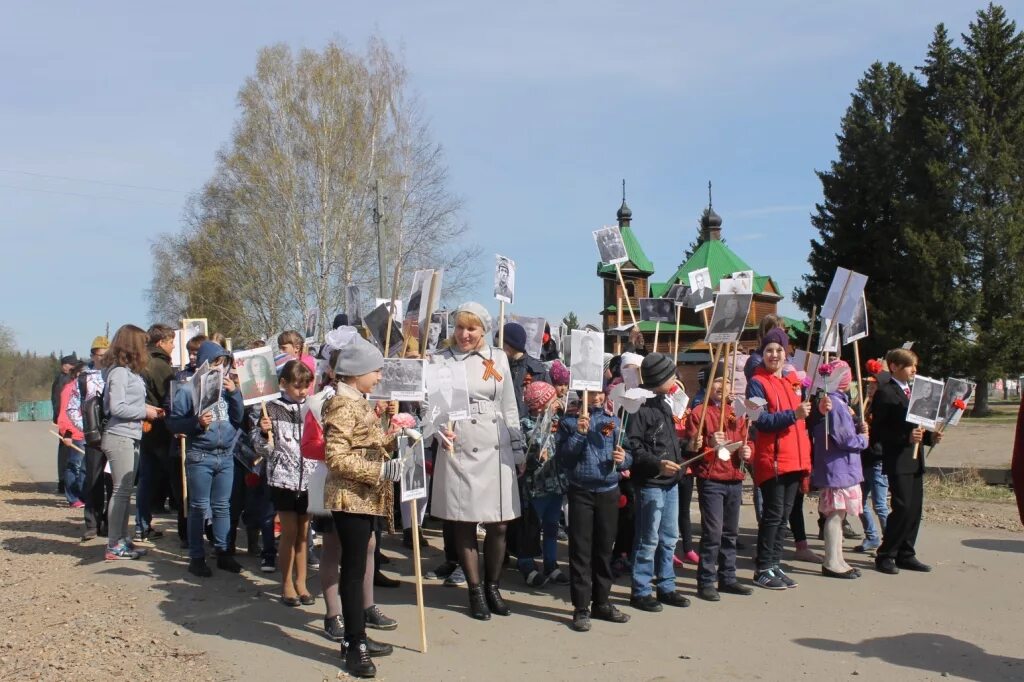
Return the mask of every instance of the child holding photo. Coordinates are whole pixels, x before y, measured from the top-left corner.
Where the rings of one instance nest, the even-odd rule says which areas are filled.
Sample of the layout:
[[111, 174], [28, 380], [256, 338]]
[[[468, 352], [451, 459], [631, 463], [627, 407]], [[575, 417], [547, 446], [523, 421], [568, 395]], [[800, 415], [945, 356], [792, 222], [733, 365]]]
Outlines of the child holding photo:
[[315, 601], [306, 588], [307, 560], [307, 541], [309, 525], [307, 487], [311, 476], [316, 467], [315, 460], [303, 458], [300, 449], [306, 397], [314, 375], [300, 360], [290, 360], [284, 365], [279, 380], [281, 397], [266, 404], [266, 411], [259, 421], [259, 428], [252, 431], [252, 443], [256, 452], [266, 460], [266, 472], [270, 495], [281, 525], [281, 533], [278, 546], [282, 583], [282, 602], [287, 606], [310, 605]]

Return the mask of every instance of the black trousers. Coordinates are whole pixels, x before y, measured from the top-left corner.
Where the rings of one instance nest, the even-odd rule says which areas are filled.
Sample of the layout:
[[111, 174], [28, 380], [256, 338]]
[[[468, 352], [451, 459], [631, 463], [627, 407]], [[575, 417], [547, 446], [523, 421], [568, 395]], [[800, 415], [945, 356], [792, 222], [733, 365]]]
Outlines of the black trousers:
[[758, 529], [757, 544], [757, 571], [770, 569], [778, 565], [782, 554], [785, 522], [790, 516], [802, 477], [802, 472], [793, 472], [766, 480], [760, 487], [763, 503], [762, 514]]
[[591, 604], [608, 604], [613, 578], [611, 568], [612, 549], [617, 533], [619, 488], [598, 494], [572, 485], [567, 492], [568, 506], [570, 589], [572, 605], [577, 609], [589, 608]]
[[699, 504], [701, 516], [701, 532], [697, 578], [698, 587], [713, 586], [716, 580], [722, 586], [736, 581], [736, 548], [742, 492], [742, 481], [719, 481], [699, 479], [697, 483]]
[[635, 488], [630, 480], [622, 480], [619, 487], [619, 495], [626, 495], [627, 501], [625, 506], [618, 510], [618, 528], [612, 554], [617, 557], [624, 555], [628, 556], [632, 554], [635, 531], [635, 519], [636, 499]]
[[172, 493], [172, 498], [177, 511], [177, 528], [179, 538], [183, 541], [187, 541], [187, 509], [183, 502], [182, 460], [181, 443], [179, 439], [173, 438], [166, 453], [165, 467], [167, 471]]
[[897, 561], [915, 557], [916, 553], [915, 546], [923, 510], [923, 475], [920, 473], [891, 475], [888, 477], [892, 508], [885, 527], [882, 542], [876, 553], [876, 558], [891, 558]]
[[64, 492], [64, 472], [67, 467], [68, 455], [67, 447], [62, 444], [64, 443], [59, 443], [57, 447], [57, 478], [58, 488], [60, 492]]
[[375, 531], [376, 517], [367, 515], [333, 511], [332, 516], [341, 547], [341, 573], [339, 587], [346, 641], [350, 643], [357, 643], [366, 639], [363, 586], [363, 579], [368, 559], [367, 552], [370, 535]]
[[106, 457], [100, 448], [85, 445], [85, 464], [86, 474], [83, 494], [85, 527], [87, 531], [98, 531], [107, 527], [107, 504], [112, 492], [112, 480], [105, 473]]
[[789, 526], [793, 536], [794, 542], [802, 542], [807, 540], [804, 513], [804, 494], [798, 489], [791, 511], [788, 516], [789, 522]]
[[692, 501], [695, 478], [693, 475], [685, 475], [678, 484], [679, 488], [679, 507], [678, 516], [679, 534], [681, 545], [681, 550], [684, 555], [693, 550], [693, 545], [692, 541], [693, 537], [690, 506]]

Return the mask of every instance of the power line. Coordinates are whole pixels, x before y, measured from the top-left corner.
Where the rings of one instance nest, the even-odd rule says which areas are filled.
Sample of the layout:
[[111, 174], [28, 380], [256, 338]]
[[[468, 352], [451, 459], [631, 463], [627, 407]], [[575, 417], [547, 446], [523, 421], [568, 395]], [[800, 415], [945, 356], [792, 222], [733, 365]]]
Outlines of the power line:
[[43, 178], [82, 182], [114, 187], [119, 187], [150, 191], [154, 191], [181, 194], [189, 194], [189, 192], [179, 190], [147, 186], [118, 183], [82, 178], [46, 174], [24, 171], [5, 169], [0, 169], [0, 172]]
[[181, 205], [112, 196], [96, 195], [64, 191], [42, 189], [16, 186], [12, 185], [0, 184], [0, 188], [41, 193], [60, 195], [103, 200], [115, 201], [123, 203], [132, 203], [145, 205], [160, 206], [180, 209]]

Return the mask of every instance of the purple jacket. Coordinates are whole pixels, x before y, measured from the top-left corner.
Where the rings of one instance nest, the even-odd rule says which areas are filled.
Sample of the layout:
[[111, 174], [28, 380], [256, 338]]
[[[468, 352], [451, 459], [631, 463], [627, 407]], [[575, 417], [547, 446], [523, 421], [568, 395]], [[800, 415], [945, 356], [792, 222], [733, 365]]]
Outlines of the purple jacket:
[[812, 485], [818, 488], [846, 488], [860, 484], [863, 480], [860, 452], [868, 447], [867, 438], [857, 432], [857, 428], [849, 408], [847, 396], [840, 392], [829, 393], [834, 408], [827, 416], [829, 432], [827, 450], [825, 446], [825, 419], [818, 418], [812, 429], [813, 453]]

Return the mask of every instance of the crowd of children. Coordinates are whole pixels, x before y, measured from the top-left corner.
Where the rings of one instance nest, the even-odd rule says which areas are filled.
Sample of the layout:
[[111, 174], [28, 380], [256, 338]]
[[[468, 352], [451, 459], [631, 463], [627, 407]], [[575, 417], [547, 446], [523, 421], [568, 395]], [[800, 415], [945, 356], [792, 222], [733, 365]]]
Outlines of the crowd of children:
[[[586, 633], [594, 620], [623, 624], [631, 618], [609, 600], [616, 577], [629, 574], [631, 608], [647, 612], [691, 605], [677, 587], [679, 565], [696, 562], [696, 597], [709, 602], [754, 591], [737, 572], [741, 505], [747, 473], [752, 476], [758, 522], [752, 585], [780, 592], [797, 586], [782, 564], [786, 526], [791, 525], [800, 560], [820, 561], [803, 538], [803, 496], [816, 489], [825, 549], [821, 572], [826, 578], [853, 579], [861, 576], [842, 556], [847, 516], [861, 518], [866, 538], [854, 551], [875, 553], [878, 572], [928, 571], [914, 551], [922, 513], [923, 458], [915, 450], [942, 438], [904, 421], [918, 358], [905, 349], [886, 356], [887, 371], [869, 378], [870, 391], [851, 398], [852, 368], [841, 360], [832, 364], [833, 390], [811, 395], [801, 371], [789, 363], [790, 340], [777, 317], [761, 323], [758, 346], [748, 362], [746, 396], [763, 400], [763, 411], [751, 421], [734, 410], [724, 361], [703, 370], [697, 397], [682, 416], [673, 411], [673, 396], [681, 387], [675, 362], [659, 352], [646, 353], [637, 337], [626, 354], [605, 356], [605, 389], [580, 393], [569, 390], [570, 372], [546, 338], [543, 361], [526, 353], [526, 332], [516, 322], [504, 325], [502, 349], [490, 345], [492, 319], [482, 305], [461, 305], [451, 340], [425, 357], [427, 362], [465, 364], [473, 419], [438, 425], [425, 418], [429, 405], [370, 402], [366, 397], [381, 378], [384, 354], [340, 316], [323, 345], [310, 354], [296, 331], [277, 338], [280, 398], [245, 408], [223, 338], [198, 336], [186, 344], [190, 362], [175, 375], [168, 362], [174, 334], [167, 325], [121, 327], [110, 341], [100, 336], [92, 344], [90, 363], [77, 363], [61, 393], [57, 424], [69, 450], [63, 479], [67, 502], [84, 513], [84, 541], [105, 536], [105, 560], [137, 560], [163, 533], [151, 520], [168, 497], [178, 513], [178, 533], [191, 575], [210, 577], [206, 545], [212, 546], [216, 569], [236, 573], [244, 569], [235, 556], [238, 521], [247, 529], [247, 548], [265, 573], [281, 573], [281, 603], [290, 607], [315, 604], [306, 573], [319, 569], [326, 637], [340, 643], [348, 672], [365, 678], [376, 674], [373, 658], [392, 653], [392, 646], [367, 638], [366, 629], [391, 630], [399, 624], [376, 607], [373, 588], [399, 584], [381, 573], [380, 532], [392, 530], [396, 516], [408, 531], [410, 509], [394, 502], [403, 464], [393, 456], [397, 435], [424, 439], [428, 454], [429, 515], [443, 521], [445, 562], [427, 575], [453, 586], [468, 582], [469, 614], [482, 621], [513, 611], [499, 590], [511, 554], [527, 588], [569, 589], [571, 629]], [[203, 364], [225, 367], [220, 401], [198, 415], [185, 381]], [[610, 389], [633, 375], [648, 396], [624, 422]], [[690, 546], [690, 499], [695, 489], [700, 514], [698, 546]], [[560, 537], [568, 540], [567, 574], [558, 564]], [[130, 528], [130, 500], [138, 476], [135, 529]], [[405, 356], [418, 358], [418, 347], [409, 345]], [[312, 536], [322, 539], [318, 559]], [[482, 562], [477, 534], [484, 533]]]

